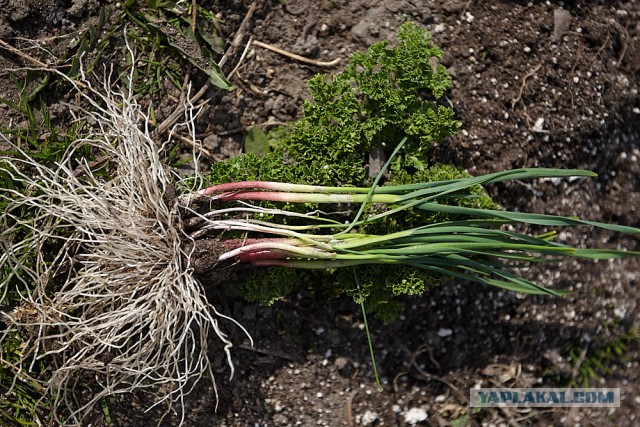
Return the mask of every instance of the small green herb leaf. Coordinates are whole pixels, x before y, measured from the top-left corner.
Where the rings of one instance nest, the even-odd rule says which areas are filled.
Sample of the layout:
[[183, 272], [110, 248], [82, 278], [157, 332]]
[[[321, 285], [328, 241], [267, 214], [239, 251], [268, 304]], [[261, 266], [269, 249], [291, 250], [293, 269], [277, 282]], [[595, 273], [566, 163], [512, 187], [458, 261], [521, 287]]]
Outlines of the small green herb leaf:
[[262, 157], [269, 153], [270, 150], [268, 138], [264, 131], [258, 126], [253, 126], [249, 131], [246, 136], [244, 142], [244, 149], [245, 153], [252, 153]]

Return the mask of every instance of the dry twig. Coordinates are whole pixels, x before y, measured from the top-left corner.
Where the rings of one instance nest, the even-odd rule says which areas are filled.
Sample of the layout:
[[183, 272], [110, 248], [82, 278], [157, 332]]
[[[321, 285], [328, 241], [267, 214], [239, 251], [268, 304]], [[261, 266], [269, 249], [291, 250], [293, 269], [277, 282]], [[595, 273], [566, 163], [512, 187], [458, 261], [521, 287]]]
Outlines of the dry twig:
[[261, 47], [282, 55], [296, 60], [300, 62], [322, 67], [331, 67], [337, 65], [341, 60], [341, 58], [337, 58], [331, 61], [326, 62], [324, 61], [320, 61], [304, 57], [284, 50], [268, 44], [255, 40], [252, 43], [253, 45]]
[[542, 64], [539, 64], [531, 70], [524, 76], [523, 76], [521, 84], [519, 91], [518, 96], [511, 101], [511, 106], [512, 110], [514, 109], [516, 104], [521, 100], [524, 88], [525, 88], [527, 79], [533, 76], [542, 66]]
[[345, 406], [345, 410], [346, 422], [349, 427], [355, 427], [355, 424], [353, 416], [353, 401], [355, 397], [358, 393], [358, 390], [353, 390], [349, 395], [346, 402]]

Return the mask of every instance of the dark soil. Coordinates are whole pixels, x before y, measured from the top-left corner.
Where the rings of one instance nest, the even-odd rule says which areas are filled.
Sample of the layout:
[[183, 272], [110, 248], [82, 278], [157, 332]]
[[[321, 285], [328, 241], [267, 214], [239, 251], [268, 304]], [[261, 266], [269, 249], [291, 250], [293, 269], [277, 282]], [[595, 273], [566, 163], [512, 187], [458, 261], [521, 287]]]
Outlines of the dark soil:
[[[640, 227], [640, 97], [640, 9], [638, 1], [445, 1], [383, 0], [283, 1], [259, 1], [239, 46], [231, 54], [224, 68], [227, 73], [236, 66], [249, 37], [323, 62], [342, 57], [340, 65], [327, 69], [303, 64], [259, 47], [252, 47], [232, 80], [238, 90], [227, 92], [211, 89], [206, 96], [211, 101], [198, 121], [205, 147], [221, 157], [240, 153], [247, 128], [295, 119], [308, 92], [304, 83], [318, 72], [338, 72], [351, 52], [364, 49], [373, 42], [393, 38], [396, 28], [408, 18], [426, 27], [446, 53], [444, 62], [455, 80], [446, 97], [465, 127], [457, 136], [436, 146], [430, 160], [452, 163], [477, 174], [524, 166], [583, 168], [599, 173], [594, 180], [544, 180], [497, 185], [488, 189], [497, 202], [512, 209], [577, 216]], [[640, 412], [640, 344], [637, 338], [626, 345], [625, 355], [605, 361], [608, 369], [589, 385], [621, 388], [620, 409], [474, 410], [467, 405], [470, 387], [564, 386], [578, 375], [585, 360], [640, 325], [640, 259], [600, 262], [573, 261], [529, 269], [525, 274], [542, 284], [573, 291], [567, 298], [527, 297], [456, 281], [409, 300], [399, 320], [387, 325], [371, 320], [372, 336], [383, 385], [381, 392], [376, 389], [359, 306], [346, 299], [330, 300], [320, 291], [300, 291], [269, 308], [247, 303], [233, 291], [234, 280], [209, 288], [210, 298], [222, 311], [245, 325], [255, 341], [253, 349], [239, 328], [232, 329], [236, 372], [231, 380], [220, 354], [210, 356], [219, 361], [217, 410], [212, 387], [203, 380], [186, 402], [188, 426], [408, 425], [410, 413], [429, 415], [417, 425], [448, 425], [458, 420], [463, 425], [634, 425]], [[44, 38], [70, 31], [95, 17], [99, 9], [95, 1], [40, 2], [0, 0], [0, 38], [18, 46], [22, 42], [11, 37]], [[112, 426], [153, 425], [161, 412], [143, 413], [150, 402], [144, 396], [124, 396], [110, 402]], [[570, 244], [640, 250], [640, 240], [588, 229], [564, 231], [560, 238]], [[233, 40], [251, 2], [238, 0], [222, 2], [197, 2], [222, 14], [225, 40]], [[19, 58], [2, 51], [0, 71], [0, 98], [16, 98], [7, 68], [20, 65]], [[0, 110], [0, 125], [9, 126], [16, 117], [7, 107]], [[168, 96], [157, 107], [159, 116], [174, 109]], [[581, 361], [567, 357], [571, 348], [586, 355]], [[180, 416], [168, 415], [165, 425], [177, 425]], [[105, 424], [99, 415], [93, 424]]]

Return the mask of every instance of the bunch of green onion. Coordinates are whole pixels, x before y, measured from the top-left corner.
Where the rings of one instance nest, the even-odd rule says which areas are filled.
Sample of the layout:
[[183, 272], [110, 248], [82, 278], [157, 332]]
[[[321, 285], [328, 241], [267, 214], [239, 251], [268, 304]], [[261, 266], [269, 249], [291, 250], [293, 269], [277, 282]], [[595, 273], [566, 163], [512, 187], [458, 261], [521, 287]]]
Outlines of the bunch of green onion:
[[[538, 168], [525, 168], [460, 179], [395, 186], [378, 186], [382, 170], [370, 188], [313, 186], [259, 181], [232, 182], [212, 186], [198, 191], [197, 198], [208, 198], [214, 202], [240, 202], [240, 207], [212, 211], [209, 215], [207, 229], [233, 230], [257, 234], [264, 237], [237, 241], [219, 259], [236, 261], [258, 267], [271, 266], [310, 269], [323, 269], [372, 264], [404, 264], [447, 276], [495, 286], [522, 293], [560, 295], [564, 292], [543, 287], [515, 274], [511, 270], [531, 263], [554, 261], [561, 257], [604, 259], [638, 256], [640, 252], [605, 249], [589, 249], [577, 248], [555, 241], [556, 231], [549, 231], [535, 236], [506, 230], [504, 226], [518, 223], [549, 227], [590, 226], [630, 234], [640, 234], [639, 228], [552, 215], [464, 207], [439, 203], [443, 199], [471, 197], [468, 191], [474, 186], [506, 181], [543, 178], [594, 177], [591, 171]], [[355, 232], [358, 227], [410, 208], [446, 214], [462, 219], [425, 225], [385, 235], [375, 235]], [[362, 205], [355, 219], [347, 224], [313, 215], [307, 215], [275, 209], [265, 209], [249, 204], [256, 201], [325, 204], [357, 203]], [[219, 217], [231, 211], [303, 217], [310, 222], [306, 225], [285, 225], [254, 219], [228, 219]], [[366, 205], [372, 203], [389, 205], [389, 210], [363, 218]], [[331, 233], [317, 233], [328, 229]]]

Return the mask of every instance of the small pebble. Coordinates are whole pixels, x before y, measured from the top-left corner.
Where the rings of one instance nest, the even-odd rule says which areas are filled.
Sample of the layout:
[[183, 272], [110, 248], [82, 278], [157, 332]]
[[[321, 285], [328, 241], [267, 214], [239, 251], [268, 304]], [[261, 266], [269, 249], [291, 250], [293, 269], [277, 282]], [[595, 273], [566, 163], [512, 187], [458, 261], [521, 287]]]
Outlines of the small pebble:
[[467, 23], [473, 23], [473, 22], [475, 18], [470, 12], [466, 12], [465, 15], [465, 19]]
[[405, 422], [409, 424], [414, 425], [420, 422], [424, 421], [428, 419], [428, 414], [424, 408], [411, 408], [405, 413], [404, 418]]
[[533, 132], [543, 132], [543, 128], [545, 119], [543, 117], [539, 117], [536, 121], [533, 127]]
[[437, 333], [439, 337], [446, 337], [452, 335], [453, 331], [451, 329], [445, 328], [440, 328]]
[[378, 415], [374, 412], [370, 410], [368, 410], [362, 415], [361, 422], [364, 425], [368, 425], [372, 424], [378, 419]]

